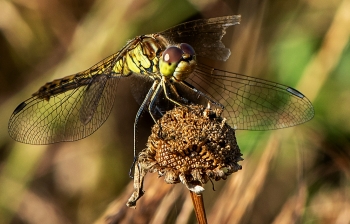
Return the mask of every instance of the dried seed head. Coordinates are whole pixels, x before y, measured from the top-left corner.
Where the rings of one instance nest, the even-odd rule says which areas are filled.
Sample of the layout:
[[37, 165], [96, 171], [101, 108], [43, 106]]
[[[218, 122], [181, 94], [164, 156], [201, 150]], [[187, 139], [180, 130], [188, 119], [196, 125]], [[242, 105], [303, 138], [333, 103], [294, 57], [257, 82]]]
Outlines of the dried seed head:
[[237, 163], [242, 160], [240, 150], [236, 141], [234, 129], [227, 125], [224, 118], [220, 117], [222, 109], [211, 109], [209, 104], [207, 108], [199, 105], [192, 105], [187, 107], [177, 107], [172, 110], [167, 112], [152, 128], [152, 133], [147, 142], [147, 148], [140, 153], [135, 167], [134, 178], [134, 192], [127, 202], [127, 206], [132, 207], [136, 207], [136, 202], [144, 193], [142, 188], [144, 179], [147, 172], [157, 172], [160, 176], [164, 176], [165, 181], [172, 184], [182, 182], [190, 190], [196, 193], [200, 193], [205, 189], [201, 186], [211, 179], [214, 180], [226, 179], [228, 175], [241, 169], [241, 166]]
[[178, 107], [166, 113], [152, 128], [152, 133], [147, 142], [147, 148], [140, 153], [139, 158], [139, 163], [150, 172], [158, 172], [159, 176], [164, 176], [166, 182], [171, 184], [175, 183], [182, 182], [193, 191], [189, 185], [194, 186], [204, 184], [211, 179], [215, 180], [226, 179], [228, 175], [241, 169], [241, 166], [237, 163], [242, 160], [240, 150], [237, 144], [234, 130], [224, 122], [226, 120], [220, 117], [222, 110], [218, 109], [205, 108], [199, 105], [192, 105], [188, 107]]

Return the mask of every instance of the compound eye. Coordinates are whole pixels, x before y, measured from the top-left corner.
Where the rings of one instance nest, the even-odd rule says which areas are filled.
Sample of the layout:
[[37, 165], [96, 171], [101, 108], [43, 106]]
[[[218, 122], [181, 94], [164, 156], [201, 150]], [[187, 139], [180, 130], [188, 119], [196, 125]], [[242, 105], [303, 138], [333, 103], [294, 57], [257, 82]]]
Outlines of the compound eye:
[[177, 47], [168, 47], [163, 53], [163, 61], [167, 63], [176, 63], [180, 61], [182, 57], [183, 52], [182, 51], [182, 50]]
[[192, 47], [192, 46], [186, 43], [181, 43], [180, 46], [181, 50], [185, 53], [189, 54], [190, 55], [195, 55], [195, 51]]

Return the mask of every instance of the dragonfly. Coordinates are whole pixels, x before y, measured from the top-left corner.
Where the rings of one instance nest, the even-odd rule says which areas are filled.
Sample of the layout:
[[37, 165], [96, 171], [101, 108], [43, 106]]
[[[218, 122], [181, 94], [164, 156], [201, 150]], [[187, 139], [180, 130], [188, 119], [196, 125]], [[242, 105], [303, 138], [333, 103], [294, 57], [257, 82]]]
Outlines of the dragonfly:
[[241, 19], [240, 14], [221, 17], [196, 20], [180, 24], [162, 32], [138, 36], [128, 42], [121, 50], [98, 63], [87, 70], [46, 83], [28, 99], [18, 105], [13, 112], [9, 120], [8, 127], [9, 135], [16, 141], [29, 144], [48, 144], [82, 139], [92, 134], [106, 121], [110, 114], [117, 95], [118, 86], [125, 80], [130, 80], [130, 87], [134, 97], [140, 106], [135, 118], [134, 127], [134, 155], [136, 159], [136, 133], [138, 121], [144, 111], [148, 111], [155, 122], [167, 111], [176, 106], [184, 106], [192, 104], [210, 104], [224, 109], [222, 116], [227, 119], [227, 123], [237, 130], [269, 130], [289, 127], [309, 121], [314, 115], [314, 109], [309, 99], [296, 89], [285, 85], [218, 69], [206, 65], [197, 60], [201, 57], [214, 60], [225, 61], [230, 57], [230, 51], [222, 42], [222, 38], [225, 34], [228, 27], [239, 24]]

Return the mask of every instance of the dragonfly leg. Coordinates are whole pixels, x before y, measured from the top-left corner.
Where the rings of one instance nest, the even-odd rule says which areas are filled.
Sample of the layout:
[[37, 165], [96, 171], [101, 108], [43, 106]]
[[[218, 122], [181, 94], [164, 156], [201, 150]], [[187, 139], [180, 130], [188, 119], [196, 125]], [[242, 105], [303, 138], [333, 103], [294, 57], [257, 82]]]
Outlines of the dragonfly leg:
[[[183, 104], [182, 104], [171, 98], [170, 98], [167, 88], [166, 81], [164, 80], [162, 80], [162, 83], [165, 96], [168, 100], [174, 103], [174, 104], [179, 106], [183, 106]], [[173, 85], [173, 84], [170, 83], [170, 85], [172, 89], [172, 90], [175, 94], [176, 96], [180, 98], [179, 94], [177, 93], [176, 89]]]
[[[170, 87], [173, 94], [175, 94], [177, 99], [181, 99], [184, 104], [188, 104], [189, 101], [185, 98], [180, 96], [180, 95], [177, 90], [174, 84], [172, 83], [170, 83]], [[181, 102], [180, 104], [182, 105]]]
[[[156, 96], [153, 95], [158, 95], [159, 90], [161, 85], [160, 84], [159, 80], [155, 80], [153, 83], [152, 87], [151, 87], [141, 105], [136, 115], [134, 123], [134, 159], [131, 167], [129, 171], [129, 175], [132, 179], [133, 177], [132, 172], [136, 162], [137, 162], [136, 147], [137, 149], [137, 127], [139, 119], [143, 112], [146, 105]], [[150, 113], [153, 120], [155, 121], [155, 120], [154, 116]]]
[[196, 92], [198, 94], [207, 99], [210, 103], [215, 105], [223, 109], [224, 109], [224, 106], [220, 103], [213, 99], [209, 96], [196, 89], [195, 87], [185, 81], [182, 81], [181, 84], [187, 88], [191, 89], [191, 90]]
[[[153, 119], [154, 119], [155, 123], [157, 123], [155, 118], [154, 117], [152, 113], [153, 109], [152, 109], [157, 98], [159, 94], [161, 89], [160, 90], [161, 85], [158, 85], [156, 90], [152, 96], [150, 100], [150, 102], [148, 106], [148, 108], [149, 112]], [[158, 124], [159, 126], [158, 136], [162, 138], [161, 134], [162, 132], [162, 128], [160, 124]], [[155, 110], [157, 110], [162, 116], [163, 114], [158, 106], [157, 107], [156, 105]]]
[[[199, 95], [207, 99], [208, 101], [208, 102], [221, 108], [224, 109], [224, 106], [220, 103], [213, 99], [209, 96], [196, 89], [195, 87], [188, 83], [184, 81], [181, 81], [180, 84], [189, 89], [193, 91]], [[163, 82], [166, 82], [162, 80], [163, 84], [163, 86], [166, 98], [170, 101], [174, 103], [176, 105], [183, 106], [187, 106], [185, 105], [184, 105], [171, 98], [168, 93], [167, 90], [165, 83]], [[187, 99], [180, 96], [177, 91], [175, 86], [171, 83], [170, 82], [170, 87], [173, 94], [175, 94], [177, 98], [182, 100], [185, 104], [189, 102], [188, 101]]]
[[155, 107], [155, 111], [157, 111], [161, 116], [161, 118], [164, 114], [161, 109], [157, 106]]
[[[150, 98], [148, 106], [148, 109], [151, 116], [155, 123], [157, 123], [157, 121], [152, 112], [153, 111], [152, 109], [155, 102], [159, 94], [161, 89], [161, 85], [158, 84], [158, 85]], [[157, 107], [155, 108], [159, 111], [158, 112], [162, 114], [160, 111], [161, 110]]]

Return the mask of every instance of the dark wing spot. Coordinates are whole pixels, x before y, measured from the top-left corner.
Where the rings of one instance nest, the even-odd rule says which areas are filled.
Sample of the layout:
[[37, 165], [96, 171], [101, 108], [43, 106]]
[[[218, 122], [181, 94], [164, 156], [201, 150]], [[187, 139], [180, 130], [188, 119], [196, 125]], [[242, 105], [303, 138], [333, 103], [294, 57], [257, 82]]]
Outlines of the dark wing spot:
[[27, 106], [27, 103], [26, 102], [22, 102], [22, 103], [18, 105], [15, 109], [13, 113], [13, 115], [16, 115], [18, 112], [23, 111], [21, 110]]
[[292, 94], [300, 98], [304, 98], [304, 95], [302, 93], [295, 89], [291, 87], [288, 87], [286, 90]]

